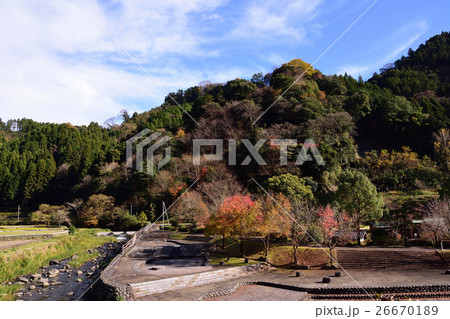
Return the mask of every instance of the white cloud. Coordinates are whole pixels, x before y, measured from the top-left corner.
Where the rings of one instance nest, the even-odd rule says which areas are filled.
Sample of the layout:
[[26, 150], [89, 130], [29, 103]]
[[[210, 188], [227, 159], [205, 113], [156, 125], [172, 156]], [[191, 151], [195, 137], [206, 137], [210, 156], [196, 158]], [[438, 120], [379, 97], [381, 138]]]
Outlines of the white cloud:
[[[0, 1], [0, 116], [4, 119], [27, 117], [38, 121], [69, 122], [76, 124], [86, 124], [93, 120], [101, 123], [107, 118], [114, 116], [123, 108], [140, 107], [131, 103], [123, 106], [124, 101], [148, 101], [148, 108], [160, 104], [166, 94], [130, 61], [108, 37], [72, 0], [58, 1], [16, 0]], [[178, 62], [180, 56], [207, 56], [217, 54], [217, 50], [204, 50], [200, 27], [191, 25], [191, 15], [197, 13], [207, 13], [224, 4], [224, 1], [199, 0], [187, 1], [176, 0], [138, 1], [127, 0], [114, 2], [115, 6], [109, 7], [99, 2], [82, 0], [80, 4], [126, 48], [147, 69], [168, 92], [189, 85], [194, 85], [206, 76], [199, 72], [190, 72]]]
[[321, 0], [299, 0], [295, 1], [285, 0], [271, 0], [267, 1], [257, 1], [251, 4], [245, 11], [245, 13], [234, 29], [232, 35], [239, 38], [260, 39], [274, 38], [281, 37], [290, 41], [299, 41], [303, 40], [306, 34], [306, 30], [305, 25], [317, 15], [319, 5], [321, 4]]

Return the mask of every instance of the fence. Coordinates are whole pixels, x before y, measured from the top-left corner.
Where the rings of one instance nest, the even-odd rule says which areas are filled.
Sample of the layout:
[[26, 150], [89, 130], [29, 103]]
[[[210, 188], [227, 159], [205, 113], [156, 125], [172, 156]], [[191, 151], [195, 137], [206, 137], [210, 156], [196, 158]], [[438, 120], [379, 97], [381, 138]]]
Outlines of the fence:
[[115, 267], [119, 262], [122, 257], [127, 255], [135, 246], [138, 240], [150, 230], [153, 224], [149, 224], [142, 228], [133, 235], [122, 247], [122, 251], [117, 255], [114, 258], [104, 270], [101, 275], [100, 278], [103, 282], [105, 284], [112, 287], [118, 292], [119, 296], [127, 300], [133, 300], [133, 293], [130, 286], [119, 282], [115, 281], [112, 277]]

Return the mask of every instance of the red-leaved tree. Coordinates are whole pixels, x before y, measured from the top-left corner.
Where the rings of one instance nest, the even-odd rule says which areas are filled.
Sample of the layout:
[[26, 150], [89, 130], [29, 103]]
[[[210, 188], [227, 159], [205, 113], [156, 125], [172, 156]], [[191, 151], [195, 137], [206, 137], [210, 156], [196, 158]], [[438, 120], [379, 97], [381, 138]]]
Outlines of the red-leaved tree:
[[329, 249], [330, 261], [331, 265], [333, 262], [332, 256], [334, 248], [338, 245], [344, 245], [351, 241], [354, 233], [352, 226], [353, 220], [344, 212], [338, 212], [334, 210], [329, 206], [324, 207], [326, 208], [321, 208], [318, 213], [319, 217], [319, 224], [323, 232], [323, 241]]

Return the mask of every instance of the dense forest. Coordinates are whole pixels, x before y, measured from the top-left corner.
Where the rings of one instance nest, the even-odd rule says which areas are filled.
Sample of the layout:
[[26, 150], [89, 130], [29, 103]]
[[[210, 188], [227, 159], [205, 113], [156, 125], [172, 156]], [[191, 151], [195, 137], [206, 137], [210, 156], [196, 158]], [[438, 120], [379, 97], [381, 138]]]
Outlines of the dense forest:
[[[262, 194], [261, 190], [253, 180], [275, 193], [281, 193], [289, 198], [302, 197], [321, 205], [333, 203], [345, 207], [338, 199], [346, 196], [345, 187], [358, 180], [369, 185], [364, 190], [373, 191], [384, 200], [380, 212], [361, 221], [410, 219], [416, 214], [416, 206], [436, 197], [450, 195], [450, 132], [450, 33], [442, 32], [395, 62], [394, 66], [376, 73], [366, 81], [346, 75], [325, 75], [298, 58], [284, 64], [267, 74], [255, 74], [249, 79], [235, 79], [228, 82], [213, 84], [205, 81], [200, 85], [169, 94], [162, 105], [143, 113], [129, 114], [123, 110], [121, 124], [77, 126], [66, 124], [37, 123], [29, 119], [0, 121], [0, 207], [20, 206], [46, 214], [41, 204], [55, 205], [69, 209], [77, 223], [89, 226], [111, 226], [118, 217], [123, 219], [131, 204], [136, 212], [145, 212], [139, 220], [154, 219], [163, 202], [169, 205], [198, 178], [200, 179], [169, 213], [184, 221], [202, 222], [196, 216], [213, 216], [226, 197], [241, 194]], [[295, 159], [302, 146], [289, 148], [288, 165], [279, 165], [279, 149], [267, 142], [258, 151], [268, 164], [260, 167], [253, 160], [247, 165], [230, 166], [225, 162], [202, 162], [199, 167], [192, 164], [192, 142], [193, 138], [248, 139], [254, 144], [260, 139], [314, 139], [325, 162], [323, 166], [310, 162], [295, 166]], [[152, 176], [126, 167], [125, 141], [145, 128], [171, 136], [172, 161]], [[245, 144], [237, 143], [237, 162], [241, 163], [248, 154]], [[110, 209], [96, 209], [96, 204]]]

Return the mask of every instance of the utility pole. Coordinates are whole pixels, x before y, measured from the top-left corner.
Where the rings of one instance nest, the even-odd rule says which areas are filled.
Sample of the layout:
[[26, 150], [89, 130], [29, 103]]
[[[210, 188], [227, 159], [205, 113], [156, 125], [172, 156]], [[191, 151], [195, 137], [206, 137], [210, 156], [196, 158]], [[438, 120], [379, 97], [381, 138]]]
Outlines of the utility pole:
[[167, 221], [167, 225], [170, 226], [169, 217], [167, 213], [167, 209], [164, 201], [163, 203], [163, 207], [162, 222], [163, 231], [166, 224], [165, 223], [166, 219]]
[[20, 212], [20, 205], [18, 205], [17, 216], [17, 222], [19, 222]]
[[133, 206], [131, 204], [131, 209], [130, 207], [131, 213], [129, 214], [133, 215], [133, 209], [132, 211]]

